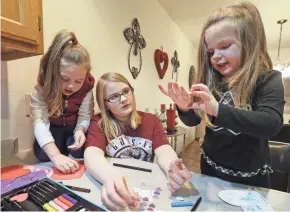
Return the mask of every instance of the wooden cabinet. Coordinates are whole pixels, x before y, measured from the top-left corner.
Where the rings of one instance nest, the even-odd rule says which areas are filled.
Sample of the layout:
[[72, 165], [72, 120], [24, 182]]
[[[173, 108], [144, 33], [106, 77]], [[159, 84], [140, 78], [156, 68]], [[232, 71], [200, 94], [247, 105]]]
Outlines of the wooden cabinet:
[[1, 60], [7, 61], [36, 55], [43, 54], [43, 36], [42, 13], [42, 0], [1, 0]]

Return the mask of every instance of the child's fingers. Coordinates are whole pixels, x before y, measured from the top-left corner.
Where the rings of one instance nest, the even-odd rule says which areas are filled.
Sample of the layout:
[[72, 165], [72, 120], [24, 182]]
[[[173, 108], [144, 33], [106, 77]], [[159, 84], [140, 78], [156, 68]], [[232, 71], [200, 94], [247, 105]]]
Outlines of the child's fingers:
[[62, 174], [66, 174], [66, 171], [62, 165], [57, 165], [56, 167]]
[[121, 208], [126, 206], [126, 203], [118, 196], [114, 196], [117, 195], [118, 195], [115, 191], [113, 187], [110, 191], [110, 189], [113, 185], [114, 188], [114, 184], [112, 182], [112, 185], [108, 185], [104, 186], [103, 187], [101, 191], [101, 200], [104, 205], [110, 210], [119, 210]]
[[182, 91], [181, 88], [178, 83], [173, 83], [172, 85], [173, 91], [175, 95], [175, 96], [180, 98], [182, 96], [182, 92], [181, 94]]
[[70, 145], [67, 147], [70, 149], [75, 149], [77, 146], [74, 144]]
[[183, 178], [182, 173], [178, 172], [170, 172], [168, 176], [169, 176], [169, 178], [173, 179], [177, 184], [182, 185], [184, 183], [185, 179]]
[[164, 95], [168, 96], [168, 92], [167, 91], [162, 85], [158, 85], [158, 86], [160, 90]]
[[127, 183], [125, 178], [123, 177], [119, 178], [119, 179], [115, 181], [115, 189], [120, 196], [120, 197], [126, 201], [126, 203], [130, 203], [132, 201], [132, 197], [130, 193], [129, 192]]
[[140, 201], [140, 196], [136, 194], [132, 188], [132, 187], [127, 185], [127, 188], [130, 194], [134, 201]]
[[73, 162], [69, 162], [68, 160], [67, 165], [68, 165], [70, 169], [70, 173], [72, 173], [76, 171], [76, 167], [74, 163]]
[[190, 92], [191, 91], [192, 92], [198, 90], [207, 91], [205, 92], [210, 92], [208, 87], [206, 85], [202, 84], [196, 84], [192, 85]]
[[183, 166], [182, 159], [176, 159], [178, 160], [174, 160], [176, 161], [174, 162], [177, 167], [181, 169], [182, 169], [182, 164]]
[[75, 169], [79, 169], [79, 163], [77, 161], [73, 160], [72, 160], [74, 164], [74, 166], [77, 168]]
[[185, 91], [187, 90], [182, 86], [180, 87], [182, 95], [184, 100], [188, 100], [188, 99], [190, 96], [188, 92], [189, 91]]
[[187, 169], [183, 169], [185, 170], [181, 170], [179, 173], [185, 181], [187, 181], [191, 179], [192, 175]]
[[64, 167], [65, 173], [66, 174], [67, 174], [71, 173], [71, 169], [69, 165], [67, 163], [63, 163], [65, 164], [62, 164], [63, 169]]
[[168, 176], [168, 180], [167, 178], [168, 181], [171, 185], [174, 190], [176, 190], [180, 188], [180, 184], [173, 179], [172, 177]]
[[174, 192], [175, 190], [169, 182], [168, 181], [167, 186], [170, 192]]
[[[177, 159], [172, 161], [171, 161], [169, 169], [169, 173], [171, 171], [175, 173], [176, 173], [180, 170], [182, 169], [182, 161], [181, 159]], [[180, 162], [181, 160], [181, 164]]]
[[178, 101], [178, 99], [176, 94], [175, 91], [174, 86], [176, 85], [172, 82], [169, 82], [168, 85], [167, 92], [168, 90], [168, 95], [176, 104]]
[[86, 137], [84, 136], [82, 136], [79, 141], [81, 142], [78, 144], [79, 149], [81, 147], [82, 147], [86, 140]]
[[208, 92], [204, 91], [193, 91], [192, 93], [191, 91], [191, 96], [195, 97], [199, 97], [200, 98], [204, 101], [209, 101], [210, 99], [210, 94], [209, 96]]
[[204, 104], [197, 103], [193, 103], [191, 106], [192, 109], [195, 109], [204, 111], [205, 107]]

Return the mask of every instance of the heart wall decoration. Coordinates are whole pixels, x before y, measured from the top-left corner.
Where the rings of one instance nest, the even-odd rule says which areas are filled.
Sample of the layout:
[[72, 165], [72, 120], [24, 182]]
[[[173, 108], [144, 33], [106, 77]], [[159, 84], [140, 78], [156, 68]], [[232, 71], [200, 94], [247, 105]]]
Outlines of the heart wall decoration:
[[[154, 55], [154, 60], [157, 71], [159, 75], [159, 78], [162, 79], [163, 79], [168, 67], [168, 55], [167, 53], [163, 51], [163, 48], [162, 45], [160, 49], [156, 49]], [[163, 64], [163, 67], [160, 66]]]

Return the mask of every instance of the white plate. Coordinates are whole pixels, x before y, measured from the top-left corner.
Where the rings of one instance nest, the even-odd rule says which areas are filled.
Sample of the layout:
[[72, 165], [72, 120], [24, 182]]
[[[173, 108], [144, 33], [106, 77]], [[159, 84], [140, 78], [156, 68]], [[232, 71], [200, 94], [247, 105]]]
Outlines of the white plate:
[[228, 203], [235, 206], [239, 206], [248, 205], [252, 202], [256, 202], [258, 201], [265, 200], [259, 193], [255, 191], [245, 190], [223, 190], [218, 193], [219, 198]]

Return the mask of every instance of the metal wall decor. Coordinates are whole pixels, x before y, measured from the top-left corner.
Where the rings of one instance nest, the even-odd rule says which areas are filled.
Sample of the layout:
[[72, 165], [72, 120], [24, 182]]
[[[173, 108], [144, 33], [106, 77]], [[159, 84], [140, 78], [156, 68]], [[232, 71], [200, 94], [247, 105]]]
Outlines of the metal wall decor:
[[[145, 48], [146, 46], [146, 42], [142, 35], [140, 34], [141, 32], [139, 23], [137, 19], [138, 18], [134, 18], [132, 22], [132, 27], [129, 27], [124, 30], [123, 33], [126, 39], [130, 45], [130, 47], [128, 55], [128, 66], [131, 73], [134, 79], [136, 79], [139, 74], [141, 70], [142, 64], [142, 60], [141, 49]], [[131, 68], [130, 62], [132, 47], [133, 49], [133, 53], [136, 57], [137, 56], [139, 52], [139, 69], [133, 66]]]
[[174, 78], [174, 74], [175, 76], [175, 81], [179, 80], [178, 79], [178, 68], [180, 65], [180, 63], [178, 59], [177, 51], [174, 51], [174, 55], [171, 59], [171, 64], [173, 65], [172, 78], [173, 80]]
[[[156, 49], [154, 55], [154, 60], [157, 71], [159, 75], [159, 78], [162, 79], [163, 79], [168, 67], [168, 55], [167, 53], [163, 51], [163, 48], [162, 45], [160, 49]], [[161, 65], [163, 62], [163, 67], [161, 67]]]
[[196, 72], [195, 69], [193, 65], [191, 65], [189, 72], [189, 88], [190, 90], [193, 83], [193, 79], [194, 81], [195, 79]]

